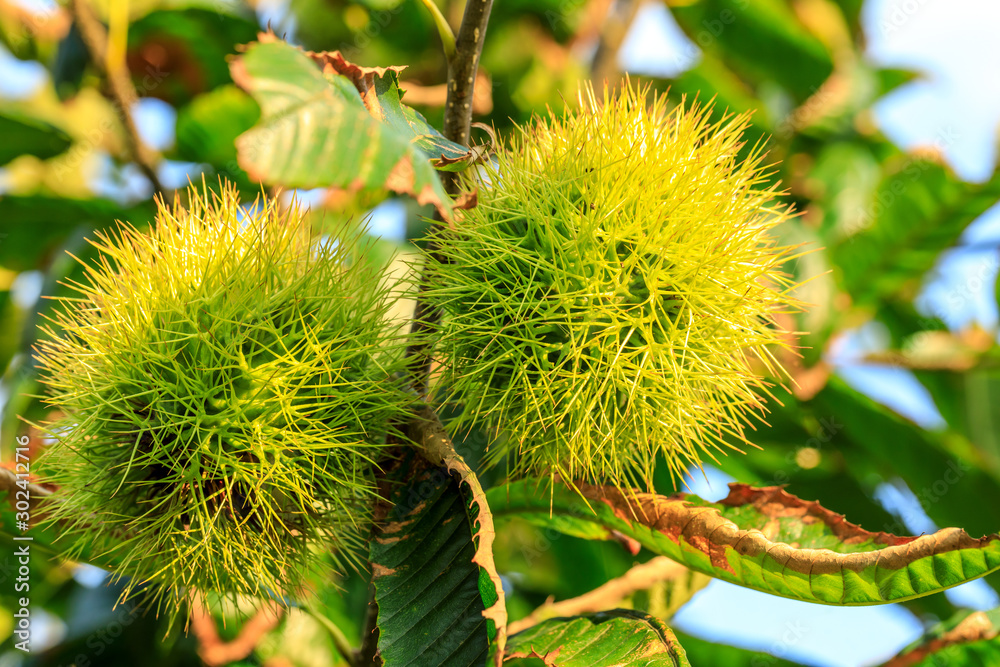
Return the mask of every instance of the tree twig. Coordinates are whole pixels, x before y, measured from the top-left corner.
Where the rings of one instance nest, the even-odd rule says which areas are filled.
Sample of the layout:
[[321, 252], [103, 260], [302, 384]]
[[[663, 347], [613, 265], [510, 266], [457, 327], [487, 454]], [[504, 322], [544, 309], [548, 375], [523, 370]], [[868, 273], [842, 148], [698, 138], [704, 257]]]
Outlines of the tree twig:
[[[449, 59], [447, 91], [443, 128], [444, 137], [463, 145], [469, 145], [476, 75], [492, 6], [492, 0], [468, 0], [457, 37], [454, 55]], [[428, 305], [422, 297], [423, 285], [422, 281], [416, 304], [411, 334], [416, 342], [407, 347], [407, 356], [412, 358], [414, 365], [411, 370], [414, 380], [414, 389], [422, 396], [427, 394], [432, 362], [429, 343], [422, 337], [434, 330], [440, 320], [440, 313]], [[446, 172], [442, 175], [446, 191], [452, 195], [457, 194], [460, 185], [456, 173]], [[431, 246], [430, 253], [436, 253], [437, 249]]]
[[[443, 107], [446, 103], [447, 93], [447, 83], [426, 86], [420, 85], [412, 81], [400, 81], [399, 85], [400, 89], [406, 96], [405, 100], [408, 105], [413, 106]], [[490, 76], [482, 71], [478, 71], [472, 99], [472, 110], [474, 114], [489, 114], [493, 108], [493, 103], [491, 86], [492, 82]]]
[[[456, 39], [455, 52], [449, 59], [447, 93], [444, 114], [443, 133], [445, 137], [465, 146], [469, 145], [476, 76], [493, 0], [467, 0], [462, 22]], [[422, 398], [427, 396], [432, 362], [431, 347], [426, 336], [435, 330], [441, 315], [422, 298], [424, 281], [421, 281], [416, 303], [411, 335], [416, 342], [407, 347], [406, 355], [411, 361], [410, 373], [413, 388]], [[372, 595], [368, 608], [368, 614], [357, 663], [366, 667], [376, 661], [378, 635], [376, 603]], [[502, 617], [502, 622], [497, 622], [498, 644], [502, 648], [506, 622], [502, 588], [498, 586], [499, 602], [491, 608], [494, 617]], [[480, 514], [480, 538], [488, 541], [486, 546], [492, 558], [492, 516], [485, 517]], [[455, 173], [445, 172], [442, 176], [446, 191], [451, 195], [458, 194], [459, 182]], [[427, 419], [418, 418], [408, 426], [410, 430], [427, 427]], [[489, 520], [489, 534], [485, 536], [487, 526], [483, 520]], [[435, 254], [438, 250], [431, 246], [430, 251]], [[433, 422], [440, 426], [435, 415]]]
[[124, 126], [131, 155], [143, 173], [151, 183], [155, 192], [163, 193], [163, 187], [156, 173], [156, 165], [160, 157], [144, 144], [139, 134], [132, 112], [132, 106], [138, 98], [126, 66], [109, 70], [105, 57], [108, 49], [108, 39], [106, 30], [97, 18], [87, 0], [71, 0], [70, 4], [72, 12], [91, 60], [107, 81], [113, 103], [117, 107]]
[[276, 603], [263, 607], [250, 619], [244, 624], [236, 638], [226, 643], [219, 636], [215, 621], [206, 607], [196, 596], [191, 596], [191, 628], [199, 643], [198, 653], [204, 663], [209, 667], [220, 667], [249, 656], [265, 634], [276, 628], [282, 616], [282, 609]]
[[377, 655], [377, 650], [379, 635], [379, 631], [377, 623], [378, 617], [378, 608], [374, 594], [374, 586], [370, 584], [369, 599], [366, 611], [365, 627], [362, 637], [362, 644], [356, 653], [354, 664], [360, 667], [369, 667], [373, 665], [381, 665], [381, 661]]
[[[465, 146], [469, 146], [475, 83], [493, 0], [468, 0], [456, 41], [454, 56], [449, 59], [446, 103], [444, 112], [443, 133], [445, 137]], [[440, 313], [428, 305], [422, 296], [424, 284], [422, 280], [416, 303], [411, 335], [415, 341], [407, 348], [406, 355], [411, 359], [412, 365], [410, 370], [415, 391], [423, 397], [427, 394], [432, 362], [429, 344], [425, 336], [435, 330], [440, 319]], [[451, 195], [457, 195], [460, 185], [456, 173], [444, 172], [442, 178], [446, 191]], [[438, 250], [432, 246], [430, 252], [436, 254]], [[440, 216], [435, 217], [440, 223]]]
[[[522, 631], [550, 618], [575, 616], [581, 614], [607, 610], [619, 606], [622, 599], [638, 591], [646, 590], [659, 583], [677, 579], [688, 572], [687, 568], [663, 556], [658, 556], [645, 563], [634, 566], [623, 575], [611, 580], [599, 587], [580, 596], [556, 602], [551, 599], [527, 616], [508, 625], [508, 632], [512, 634]], [[704, 576], [703, 586], [710, 578]]]
[[470, 130], [472, 115], [472, 101], [477, 72], [493, 0], [468, 0], [456, 41], [455, 54], [449, 59], [448, 93], [444, 118], [444, 135], [449, 139], [463, 145], [469, 145]]
[[[391, 509], [391, 503], [387, 500], [391, 494], [391, 483], [387, 480], [399, 464], [402, 452], [402, 440], [398, 434], [390, 434], [389, 441], [392, 446], [384, 452], [382, 460], [376, 468], [376, 481], [378, 485], [378, 495], [372, 514], [372, 528], [369, 540], [376, 539], [380, 532], [380, 528]], [[382, 664], [378, 651], [379, 630], [378, 625], [378, 606], [375, 596], [375, 588], [373, 582], [369, 580], [368, 600], [360, 647], [355, 653], [355, 657], [351, 664], [360, 667], [378, 666]], [[369, 563], [369, 571], [373, 569]]]

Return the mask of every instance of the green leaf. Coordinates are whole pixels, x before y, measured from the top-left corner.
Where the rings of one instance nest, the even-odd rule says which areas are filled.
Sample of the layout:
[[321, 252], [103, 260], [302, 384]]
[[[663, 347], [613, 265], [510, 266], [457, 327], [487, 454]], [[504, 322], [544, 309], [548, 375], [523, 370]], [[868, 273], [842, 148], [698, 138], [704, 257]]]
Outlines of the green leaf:
[[397, 486], [390, 497], [392, 505], [381, 530], [369, 544], [378, 615], [378, 651], [385, 667], [439, 665], [443, 667], [482, 667], [486, 661], [490, 643], [487, 620], [483, 613], [489, 603], [481, 592], [479, 565], [473, 562], [476, 550], [473, 538], [474, 530], [467, 514], [466, 501], [457, 482], [443, 468], [433, 467], [419, 459], [402, 461], [397, 473], [412, 471], [408, 481]]
[[[875, 483], [899, 477], [905, 481], [931, 519], [939, 526], [960, 525], [977, 534], [995, 531], [1000, 522], [1000, 507], [995, 503], [983, 503], [981, 499], [1000, 497], [1000, 482], [991, 472], [990, 460], [956, 432], [943, 433], [927, 431], [846, 385], [841, 379], [834, 377], [807, 405], [816, 419], [828, 422], [836, 431], [834, 435], [837, 454], [843, 458], [847, 467], [856, 477], [864, 479], [876, 474]], [[969, 512], [969, 507], [977, 507], [977, 512]], [[897, 528], [882, 527], [891, 532]]]
[[592, 667], [613, 665], [617, 667], [682, 667], [690, 665], [683, 649], [670, 629], [659, 619], [642, 613], [629, 610], [615, 610], [568, 618], [550, 619], [512, 636], [508, 643], [504, 664], [521, 667], [537, 664], [565, 667]]
[[825, 243], [821, 244], [836, 243], [846, 232], [859, 230], [866, 223], [864, 217], [866, 209], [874, 197], [882, 174], [880, 162], [866, 142], [851, 142], [843, 141], [824, 145], [815, 152], [815, 162], [808, 175], [817, 183], [821, 183], [824, 190], [823, 194], [829, 202], [824, 211], [820, 232]]
[[263, 116], [257, 126], [241, 135], [236, 142], [240, 165], [252, 177], [266, 183], [300, 188], [333, 187], [356, 191], [381, 191], [386, 189], [413, 196], [419, 203], [432, 203], [446, 219], [451, 219], [451, 202], [427, 157], [412, 140], [392, 124], [380, 122], [370, 114], [357, 90], [347, 77], [321, 72], [307, 54], [265, 33], [258, 42], [250, 45], [243, 56], [233, 61], [231, 66], [235, 82], [249, 92], [260, 105]]
[[885, 663], [884, 667], [935, 667], [941, 665], [955, 665], [988, 667], [1000, 664], [1000, 608], [989, 611], [962, 612], [954, 618], [933, 627], [919, 640]]
[[664, 496], [577, 483], [577, 491], [548, 480], [525, 480], [488, 492], [488, 500], [496, 516], [511, 514], [571, 535], [592, 535], [599, 530], [610, 540], [614, 531], [638, 541], [643, 546], [695, 570], [735, 584], [784, 597], [823, 604], [850, 606], [898, 602], [940, 591], [1000, 569], [1000, 535], [974, 539], [960, 529], [950, 528], [915, 538], [868, 532], [814, 502], [805, 502], [777, 487], [754, 488], [741, 484], [730, 484], [730, 495], [718, 503], [709, 503], [689, 493]]
[[378, 103], [384, 114], [384, 121], [405, 136], [413, 135], [411, 141], [430, 159], [433, 166], [439, 170], [455, 172], [463, 170], [472, 164], [483, 159], [487, 150], [482, 147], [467, 148], [444, 137], [437, 129], [430, 125], [424, 116], [412, 108], [402, 104], [396, 74], [393, 72], [378, 80], [376, 86]]
[[495, 532], [492, 512], [486, 500], [486, 496], [478, 477], [461, 456], [457, 453], [451, 440], [437, 416], [431, 409], [425, 409], [410, 421], [408, 434], [426, 460], [443, 467], [451, 474], [456, 476], [463, 486], [462, 491], [468, 495], [468, 516], [475, 530], [473, 538], [476, 549], [472, 561], [480, 567], [479, 588], [487, 607], [482, 614], [488, 621], [488, 629], [491, 640], [495, 638], [501, 655], [506, 641], [507, 616], [502, 583], [493, 558], [493, 543]]
[[32, 195], [25, 196], [5, 195], [0, 197], [0, 265], [16, 271], [36, 270], [60, 244], [78, 229], [99, 228], [114, 224], [116, 220], [128, 221], [141, 229], [153, 218], [154, 208], [147, 202], [127, 209], [112, 201], [103, 199], [79, 199]]
[[3, 140], [0, 144], [0, 167], [21, 155], [32, 155], [41, 159], [47, 159], [63, 153], [72, 143], [71, 137], [60, 129], [50, 124], [18, 113], [7, 111], [0, 114], [0, 136]]
[[967, 226], [1000, 199], [1000, 173], [984, 184], [969, 184], [959, 181], [945, 166], [923, 159], [910, 159], [884, 178], [865, 208], [859, 208], [851, 229], [846, 230], [849, 235], [831, 249], [832, 263], [839, 268], [843, 285], [858, 305], [873, 305], [904, 290], [915, 293], [924, 274], [932, 268], [941, 251], [956, 241]]
[[918, 80], [921, 76], [921, 72], [899, 68], [880, 68], [875, 71], [878, 83], [878, 96], [886, 95], [899, 87]]

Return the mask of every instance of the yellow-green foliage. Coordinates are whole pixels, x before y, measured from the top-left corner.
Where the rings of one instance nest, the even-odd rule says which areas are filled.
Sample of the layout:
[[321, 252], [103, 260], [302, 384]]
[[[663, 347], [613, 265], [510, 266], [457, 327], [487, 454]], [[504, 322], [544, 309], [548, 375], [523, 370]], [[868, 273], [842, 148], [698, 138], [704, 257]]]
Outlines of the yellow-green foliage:
[[459, 224], [436, 233], [437, 255], [427, 253], [429, 281], [425, 297], [444, 314], [438, 354], [444, 364], [443, 384], [465, 407], [461, 419], [500, 434], [491, 451], [492, 461], [507, 460], [514, 474], [556, 474], [569, 478], [649, 485], [656, 456], [662, 454], [675, 475], [725, 440], [741, 441], [749, 415], [761, 406], [756, 394], [767, 384], [751, 370], [751, 358], [774, 367], [767, 347], [780, 343], [772, 315], [794, 307], [789, 279], [779, 270], [792, 250], [774, 245], [768, 231], [789, 217], [787, 209], [775, 202], [776, 188], [766, 183], [759, 150], [738, 161], [747, 116], [730, 117], [713, 125], [706, 108], [669, 108], [663, 96], [648, 103], [643, 92], [632, 90], [598, 99], [586, 88], [577, 107], [524, 127], [479, 178], [479, 203]]
[[73, 542], [70, 554], [82, 551], [121, 563], [116, 573], [131, 577], [131, 586], [150, 580], [163, 585], [173, 607], [190, 590], [234, 595], [288, 592], [318, 558], [308, 553], [316, 541], [349, 559], [375, 492], [371, 467], [384, 443], [388, 422], [400, 418], [411, 402], [398, 381], [399, 346], [386, 327], [387, 292], [377, 271], [351, 259], [356, 247], [349, 238], [335, 245], [314, 239], [297, 208], [281, 211], [276, 202], [264, 199], [245, 211], [234, 188], [224, 188], [220, 196], [191, 188], [188, 206], [160, 207], [155, 227], [148, 235], [128, 226], [100, 238], [101, 264], [88, 268], [89, 284], [78, 286], [79, 297], [67, 300], [39, 354], [53, 405], [66, 415], [48, 429], [55, 439], [45, 462], [46, 480], [59, 485], [54, 519]]

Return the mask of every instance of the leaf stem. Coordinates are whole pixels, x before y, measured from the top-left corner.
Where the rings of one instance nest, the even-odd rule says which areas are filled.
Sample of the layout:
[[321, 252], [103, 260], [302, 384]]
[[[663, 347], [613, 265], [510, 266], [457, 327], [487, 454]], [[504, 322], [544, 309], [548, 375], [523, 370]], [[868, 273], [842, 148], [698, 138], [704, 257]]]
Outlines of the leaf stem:
[[442, 13], [433, 0], [420, 0], [431, 15], [434, 21], [441, 40], [446, 59], [450, 61], [454, 57], [456, 49], [456, 39], [453, 31]]

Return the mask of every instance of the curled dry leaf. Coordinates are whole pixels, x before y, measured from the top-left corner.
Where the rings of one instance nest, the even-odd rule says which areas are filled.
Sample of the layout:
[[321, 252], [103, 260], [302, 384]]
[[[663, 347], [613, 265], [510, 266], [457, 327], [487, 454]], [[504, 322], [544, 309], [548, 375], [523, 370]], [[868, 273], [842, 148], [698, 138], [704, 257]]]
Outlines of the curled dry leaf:
[[815, 502], [804, 501], [777, 487], [754, 488], [743, 484], [731, 484], [729, 497], [712, 504], [690, 494], [659, 495], [577, 483], [577, 491], [545, 479], [521, 481], [486, 496], [496, 516], [515, 515], [569, 534], [610, 539], [614, 530], [634, 538], [647, 548], [695, 570], [735, 584], [794, 599], [834, 605], [868, 605], [897, 602], [933, 593], [1000, 570], [1000, 536], [995, 534], [975, 539], [959, 528], [946, 528], [929, 535], [910, 537], [865, 530]]

